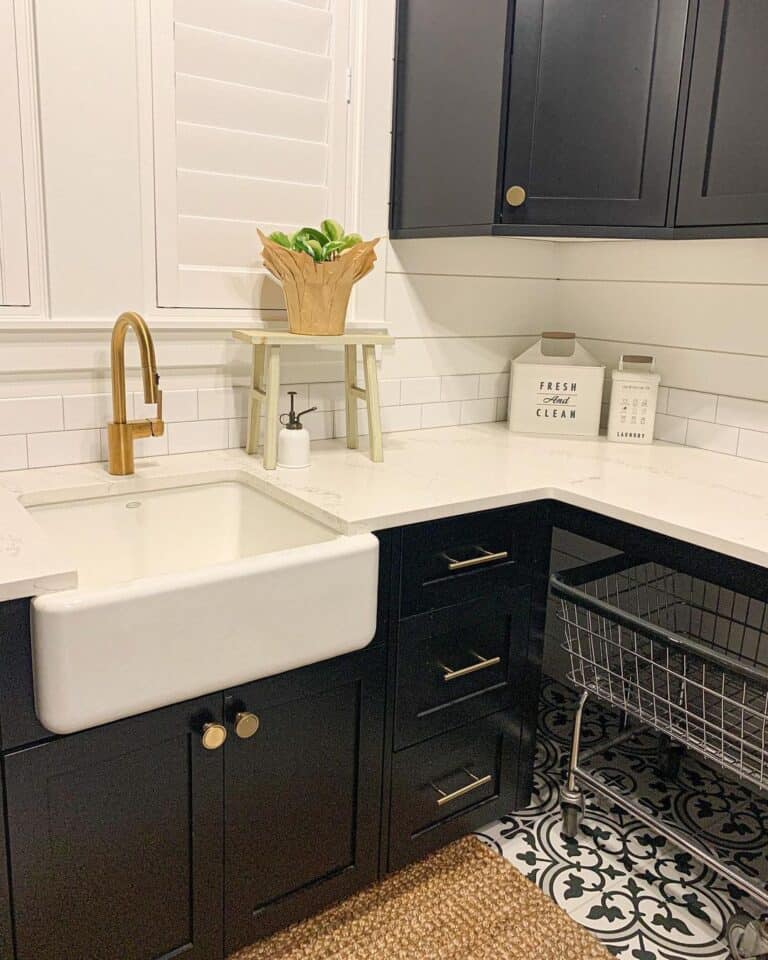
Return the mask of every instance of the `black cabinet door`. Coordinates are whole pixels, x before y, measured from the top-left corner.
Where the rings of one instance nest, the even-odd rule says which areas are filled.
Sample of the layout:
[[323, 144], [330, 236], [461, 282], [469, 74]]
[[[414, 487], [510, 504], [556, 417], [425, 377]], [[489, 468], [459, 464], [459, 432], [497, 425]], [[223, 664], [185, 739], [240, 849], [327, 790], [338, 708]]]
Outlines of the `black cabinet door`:
[[[665, 225], [687, 13], [688, 0], [517, 0], [511, 61], [506, 170], [502, 201], [502, 218], [505, 223], [626, 226], [661, 226]], [[527, 199], [513, 207], [505, 198], [510, 187], [523, 187]]]
[[7, 868], [7, 855], [5, 821], [5, 812], [3, 800], [4, 793], [2, 772], [0, 769], [0, 960], [14, 960], [9, 886]]
[[5, 759], [6, 787], [17, 960], [76, 960], [157, 960], [171, 956], [191, 960], [213, 960], [222, 956], [221, 901], [221, 828], [222, 750], [206, 751], [200, 737], [203, 723], [220, 719], [220, 695], [175, 706], [8, 754]]
[[763, 0], [700, 0], [699, 5], [683, 151], [676, 224], [682, 226], [768, 223], [768, 4]]
[[397, 52], [395, 82], [395, 108], [390, 225], [393, 232], [437, 228], [449, 233], [495, 221], [499, 167], [499, 135], [503, 120], [504, 64], [509, 0], [398, 0]]
[[241, 740], [232, 732], [225, 749], [225, 921], [227, 954], [348, 894], [377, 877], [384, 699], [384, 649], [379, 647], [237, 689], [225, 702], [230, 721], [243, 711], [259, 716], [259, 728], [253, 737]]

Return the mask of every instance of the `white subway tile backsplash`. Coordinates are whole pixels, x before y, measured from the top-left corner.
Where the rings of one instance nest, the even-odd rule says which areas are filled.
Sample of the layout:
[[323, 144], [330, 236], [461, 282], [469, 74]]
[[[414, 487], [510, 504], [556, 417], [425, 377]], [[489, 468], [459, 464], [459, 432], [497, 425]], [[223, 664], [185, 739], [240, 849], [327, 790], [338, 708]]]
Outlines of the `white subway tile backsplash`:
[[401, 380], [384, 379], [379, 381], [380, 406], [383, 407], [395, 406], [405, 402], [401, 397]]
[[710, 423], [697, 420], [689, 420], [685, 445], [728, 454], [736, 454], [737, 450], [739, 432], [737, 428]]
[[685, 443], [686, 434], [688, 423], [687, 419], [673, 416], [661, 413], [657, 413], [655, 423], [655, 430], [654, 434], [656, 439], [672, 443], [683, 444]]
[[402, 380], [401, 393], [401, 402], [405, 404], [434, 403], [440, 401], [441, 393], [441, 379], [437, 377], [429, 377], [427, 378], [415, 378]]
[[668, 394], [666, 412], [671, 415], [712, 422], [716, 419], [717, 396], [710, 394], [671, 388]]
[[382, 427], [384, 433], [420, 429], [422, 408], [420, 405], [397, 406], [387, 407], [381, 409]]
[[478, 399], [463, 401], [461, 405], [461, 423], [464, 424], [488, 422], [492, 422], [496, 420], [496, 415], [497, 409], [496, 398], [483, 398]]
[[219, 419], [217, 420], [202, 420], [191, 422], [172, 423], [167, 426], [168, 438], [168, 449], [171, 454], [194, 452], [217, 449], [226, 449], [229, 445], [229, 419]]
[[9, 470], [24, 469], [28, 467], [27, 452], [27, 437], [23, 434], [16, 435], [0, 436], [0, 470], [4, 471]]
[[[134, 443], [134, 454], [136, 458], [153, 457], [167, 455], [169, 451], [168, 429], [167, 426], [164, 434], [158, 437], [138, 438]], [[106, 458], [108, 447], [104, 441], [103, 454]]]
[[454, 400], [468, 400], [477, 398], [479, 389], [479, 375], [473, 375], [443, 376], [441, 384], [441, 400], [445, 401]]
[[229, 448], [244, 448], [246, 443], [247, 427], [247, 418], [229, 419], [228, 442]]
[[29, 434], [27, 438], [29, 467], [43, 467], [99, 461], [102, 457], [100, 432], [99, 428], [78, 430], [60, 431]]
[[334, 435], [334, 415], [332, 411], [324, 411], [318, 410], [304, 415], [302, 421], [309, 432], [311, 440], [331, 439]]
[[64, 426], [62, 397], [58, 396], [42, 396], [40, 397], [29, 397], [0, 399], [0, 435], [23, 434], [63, 430]]
[[668, 406], [669, 388], [665, 387], [659, 387], [657, 402], [657, 413], [666, 413]]
[[506, 421], [508, 418], [508, 410], [509, 398], [506, 396], [496, 398], [496, 421]]
[[422, 428], [431, 428], [457, 425], [460, 423], [461, 409], [461, 401], [449, 401], [437, 403], [427, 403], [422, 408]]
[[[184, 390], [163, 390], [163, 418], [166, 423], [198, 420], [198, 402], [196, 389], [186, 389]], [[133, 392], [133, 399], [134, 408], [133, 415], [136, 419], [152, 418], [156, 416], [156, 409], [154, 405], [144, 403], [143, 393]]]
[[[342, 438], [346, 437], [346, 417], [344, 409], [334, 411], [334, 431], [333, 436], [336, 438]], [[359, 436], [368, 436], [368, 426], [367, 415], [364, 408], [359, 408], [357, 412], [358, 426], [358, 432]]]
[[[215, 420], [244, 417], [247, 413], [247, 393], [244, 387], [221, 387], [221, 388], [198, 389], [198, 417], [200, 421], [207, 420]], [[287, 407], [287, 396], [284, 401]]]
[[509, 394], [510, 375], [507, 373], [496, 373], [494, 374], [482, 374], [479, 378], [479, 391], [478, 396], [481, 398], [498, 398], [505, 397]]
[[308, 388], [310, 406], [317, 406], [319, 410], [344, 410], [344, 382], [332, 381], [334, 382], [309, 383]]
[[[102, 428], [113, 419], [112, 398], [110, 393], [92, 394], [67, 396], [63, 397], [64, 426], [66, 430], [94, 428]], [[128, 419], [132, 419], [134, 414], [132, 393], [126, 396], [126, 415]]]
[[739, 438], [737, 450], [737, 455], [740, 457], [768, 462], [768, 433], [743, 429], [739, 431]]
[[717, 423], [755, 430], [768, 432], [768, 403], [731, 397], [719, 397], [717, 409]]

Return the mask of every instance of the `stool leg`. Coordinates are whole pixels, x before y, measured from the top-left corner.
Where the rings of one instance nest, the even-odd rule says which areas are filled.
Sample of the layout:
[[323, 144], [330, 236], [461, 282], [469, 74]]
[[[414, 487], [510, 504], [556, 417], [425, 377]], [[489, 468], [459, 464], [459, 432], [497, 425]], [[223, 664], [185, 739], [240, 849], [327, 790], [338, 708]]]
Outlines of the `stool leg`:
[[371, 459], [375, 462], [383, 462], [383, 447], [378, 383], [375, 352], [375, 345], [363, 345], [363, 362], [366, 388], [366, 399], [369, 429], [369, 446]]
[[356, 386], [357, 349], [356, 344], [346, 344], [345, 349], [345, 399], [346, 421], [346, 443], [348, 448], [357, 449], [359, 445], [359, 438], [357, 414], [357, 399], [351, 389]]
[[280, 345], [266, 345], [265, 377], [266, 411], [264, 454], [264, 467], [268, 470], [274, 470], [277, 463], [277, 445], [278, 407], [280, 383]]
[[259, 391], [263, 391], [264, 377], [264, 344], [253, 346], [252, 355], [251, 390], [248, 411], [248, 418], [246, 442], [246, 452], [253, 455], [256, 451], [259, 443], [260, 419], [263, 396]]

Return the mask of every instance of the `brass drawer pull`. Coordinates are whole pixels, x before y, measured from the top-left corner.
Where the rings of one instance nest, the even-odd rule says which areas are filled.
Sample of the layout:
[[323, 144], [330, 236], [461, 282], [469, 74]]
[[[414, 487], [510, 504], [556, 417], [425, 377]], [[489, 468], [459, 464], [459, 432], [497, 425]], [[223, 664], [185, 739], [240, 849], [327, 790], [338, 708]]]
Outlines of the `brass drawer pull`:
[[431, 784], [432, 788], [439, 794], [437, 801], [437, 805], [441, 807], [474, 791], [492, 782], [493, 778], [491, 774], [478, 778], [464, 767], [464, 772], [471, 778], [471, 782], [449, 794], [447, 794], [434, 783]]
[[454, 680], [500, 664], [501, 660], [501, 656], [497, 656], [490, 658], [484, 658], [478, 654], [474, 654], [477, 658], [478, 662], [457, 670], [453, 670], [445, 665], [441, 664], [445, 672], [443, 678], [446, 682]]
[[449, 571], [455, 571], [465, 569], [490, 563], [495, 561], [507, 559], [509, 555], [507, 551], [490, 552], [478, 546], [474, 549], [480, 550], [480, 555], [464, 560], [457, 560], [446, 553], [442, 554], [448, 562], [448, 567]]

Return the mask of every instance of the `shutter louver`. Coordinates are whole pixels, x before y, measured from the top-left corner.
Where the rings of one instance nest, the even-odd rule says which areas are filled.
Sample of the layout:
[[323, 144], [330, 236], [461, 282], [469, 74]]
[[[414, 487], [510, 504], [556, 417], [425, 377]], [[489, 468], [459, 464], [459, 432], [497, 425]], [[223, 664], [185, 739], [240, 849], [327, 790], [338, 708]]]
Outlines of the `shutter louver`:
[[347, 129], [346, 77], [349, 35], [349, 0], [175, 0], [153, 0], [152, 27], [158, 286], [158, 306], [198, 308], [283, 309], [282, 293], [264, 271], [256, 228], [291, 232], [303, 224], [315, 225], [326, 216], [344, 217]]

